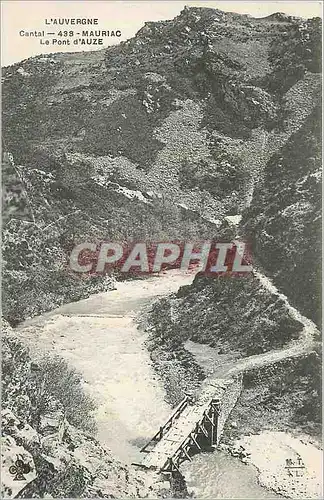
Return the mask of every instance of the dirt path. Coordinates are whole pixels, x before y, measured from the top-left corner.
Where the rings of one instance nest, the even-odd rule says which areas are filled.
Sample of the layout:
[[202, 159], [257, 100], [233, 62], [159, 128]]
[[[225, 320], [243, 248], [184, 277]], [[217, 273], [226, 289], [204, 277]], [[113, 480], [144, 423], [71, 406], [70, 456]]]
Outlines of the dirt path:
[[[78, 302], [65, 305], [52, 312], [25, 322], [19, 326], [18, 331], [38, 353], [50, 352], [59, 354], [82, 374], [85, 388], [97, 402], [96, 420], [98, 425], [98, 439], [112, 450], [113, 454], [125, 463], [138, 462], [141, 458], [139, 449], [156, 431], [167, 418], [171, 409], [165, 401], [165, 391], [151, 364], [149, 355], [144, 345], [147, 336], [138, 328], [135, 319], [139, 311], [156, 299], [176, 291], [181, 286], [192, 283], [194, 273], [188, 274], [177, 271], [169, 271], [160, 277], [153, 277], [148, 279], [118, 283], [117, 290], [99, 294]], [[234, 353], [220, 364], [215, 362], [210, 378], [226, 378], [253, 367], [262, 366], [290, 357], [298, 356], [311, 350], [318, 332], [315, 325], [289, 304], [287, 297], [279, 293], [269, 279], [255, 271], [255, 275], [270, 292], [280, 296], [292, 316], [304, 325], [300, 337], [284, 349], [269, 352], [241, 359]], [[197, 355], [202, 356], [205, 348], [212, 349], [200, 344], [195, 349]], [[192, 350], [195, 343], [191, 343]]]
[[[223, 356], [218, 354], [217, 350], [205, 345], [189, 341], [185, 343], [185, 348], [194, 355], [197, 361], [207, 372], [210, 378], [225, 378], [230, 377], [246, 370], [275, 363], [281, 360], [288, 358], [298, 357], [303, 354], [311, 352], [314, 347], [315, 342], [320, 340], [320, 334], [316, 326], [311, 320], [304, 316], [295, 308], [290, 304], [287, 297], [278, 291], [269, 278], [254, 270], [254, 275], [269, 292], [280, 297], [283, 301], [292, 318], [302, 323], [303, 328], [298, 339], [291, 341], [289, 345], [285, 348], [271, 351], [243, 358], [238, 358], [238, 353], [233, 353]], [[216, 363], [218, 364], [213, 369], [212, 365]]]
[[[322, 498], [322, 470], [323, 452], [313, 444], [308, 436], [295, 436], [288, 432], [265, 431], [260, 434], [245, 436], [235, 442], [236, 447], [242, 446], [250, 455], [250, 461], [258, 470], [258, 484], [265, 486], [268, 490], [260, 491], [251, 481], [246, 484], [245, 472], [239, 480], [243, 487], [239, 498], [262, 498], [271, 497], [270, 490], [286, 497], [295, 499], [310, 498]], [[298, 339], [291, 342], [286, 348], [244, 358], [239, 358], [239, 353], [234, 352], [224, 355], [219, 355], [218, 350], [205, 345], [190, 341], [185, 342], [185, 348], [194, 355], [196, 361], [205, 371], [208, 377], [203, 383], [210, 383], [211, 379], [221, 378], [225, 379], [244, 371], [274, 363], [284, 359], [295, 357], [312, 351], [315, 342], [319, 340], [319, 332], [315, 324], [292, 306], [285, 295], [279, 292], [270, 279], [258, 272], [254, 271], [255, 276], [269, 292], [279, 296], [283, 301], [292, 318], [302, 323], [303, 328]], [[200, 498], [210, 498], [215, 495], [219, 498], [236, 498], [237, 490], [231, 490], [228, 486], [228, 481], [222, 482], [222, 476], [227, 474], [232, 465], [235, 476], [240, 476], [240, 468], [230, 462], [223, 471], [221, 462], [218, 457], [206, 454], [203, 458], [199, 457], [190, 463], [185, 463], [182, 469], [184, 473], [189, 491], [194, 491]], [[285, 467], [286, 459], [296, 463], [301, 459], [304, 469], [298, 470], [300, 475], [296, 476], [296, 470], [292, 470], [289, 475]], [[202, 473], [210, 477], [202, 483], [199, 479]], [[215, 473], [216, 469], [220, 469], [220, 473]]]
[[292, 318], [302, 323], [303, 328], [298, 339], [292, 341], [286, 348], [248, 357], [237, 361], [234, 366], [228, 368], [227, 374], [230, 376], [250, 368], [259, 367], [277, 362], [287, 358], [297, 357], [304, 353], [310, 352], [314, 346], [314, 342], [320, 338], [319, 332], [316, 326], [311, 320], [304, 316], [295, 308], [289, 303], [288, 299], [284, 294], [280, 293], [271, 280], [262, 274], [254, 270], [254, 275], [269, 292], [280, 297], [283, 301]]

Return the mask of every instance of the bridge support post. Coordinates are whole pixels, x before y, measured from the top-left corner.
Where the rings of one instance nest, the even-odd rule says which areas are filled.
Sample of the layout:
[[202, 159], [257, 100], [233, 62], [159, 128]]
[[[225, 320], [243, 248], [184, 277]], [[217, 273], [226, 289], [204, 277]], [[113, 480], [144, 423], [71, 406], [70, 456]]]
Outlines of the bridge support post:
[[175, 471], [176, 472], [180, 473], [180, 471], [178, 467], [175, 463], [175, 461], [171, 458], [170, 457], [169, 462], [170, 467], [169, 469], [172, 475]]
[[211, 417], [212, 421], [211, 428], [211, 446], [215, 445], [214, 444], [215, 425], [215, 414], [213, 406], [212, 405], [212, 410]]
[[211, 446], [217, 444], [217, 435], [218, 419], [220, 411], [219, 405], [219, 401], [212, 400], [211, 404], [212, 412], [212, 416], [213, 422], [214, 424], [212, 429]]

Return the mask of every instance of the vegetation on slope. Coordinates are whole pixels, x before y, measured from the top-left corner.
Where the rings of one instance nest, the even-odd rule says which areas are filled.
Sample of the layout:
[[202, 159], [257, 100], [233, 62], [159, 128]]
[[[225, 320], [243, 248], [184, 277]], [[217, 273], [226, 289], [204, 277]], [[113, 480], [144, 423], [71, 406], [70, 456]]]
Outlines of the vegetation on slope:
[[[151, 238], [155, 240], [194, 235], [199, 240], [209, 231], [209, 238], [215, 236], [214, 229], [196, 219], [188, 221], [189, 213], [215, 220], [240, 213], [245, 206], [253, 179], [259, 175], [270, 154], [274, 152], [290, 137], [291, 127], [285, 123], [288, 111], [303, 120], [314, 104], [313, 88], [319, 76], [318, 43], [320, 36], [320, 19], [304, 20], [282, 15], [261, 19], [210, 9], [196, 7], [183, 10], [174, 20], [146, 24], [135, 37], [114, 47], [91, 53], [54, 54], [32, 58], [3, 69], [3, 121], [4, 151], [12, 153], [16, 168], [14, 173], [10, 160], [4, 172], [8, 212], [5, 217], [5, 313], [8, 320], [15, 322], [69, 300], [85, 297], [88, 291], [109, 289], [111, 284], [64, 277], [65, 268], [60, 266], [68, 248], [76, 241], [93, 239]], [[128, 187], [143, 194], [154, 191], [152, 203], [129, 199], [106, 183], [113, 178], [119, 186]], [[307, 99], [308, 110], [301, 112], [300, 96], [293, 86], [300, 84]], [[34, 292], [37, 285], [45, 299], [43, 307]], [[20, 288], [25, 288], [27, 296], [14, 298]], [[60, 261], [49, 257], [51, 244]], [[36, 256], [33, 247], [37, 246], [40, 255]], [[263, 147], [268, 137], [267, 152]]]
[[278, 153], [271, 158], [266, 167], [263, 180], [257, 185], [250, 208], [245, 212], [243, 222], [245, 232], [252, 246], [255, 257], [263, 266], [266, 273], [273, 277], [276, 284], [289, 296], [292, 301], [304, 314], [320, 324], [321, 298], [321, 185], [321, 111], [318, 107], [307, 119], [302, 127]]
[[[148, 315], [148, 330], [150, 334], [148, 345], [153, 363], [164, 382], [170, 403], [176, 405], [186, 393], [194, 393], [206, 376], [205, 369], [184, 344], [189, 340], [202, 344], [206, 344], [214, 348], [214, 352], [208, 364], [211, 370], [222, 370], [222, 363], [235, 363], [243, 357], [287, 347], [287, 343], [299, 337], [302, 325], [291, 317], [283, 301], [277, 296], [266, 291], [254, 277], [212, 279], [196, 278], [193, 284], [187, 287], [182, 287], [177, 294], [156, 302]], [[308, 433], [320, 439], [321, 431], [321, 357], [320, 346], [315, 346], [313, 352], [291, 359], [287, 359], [259, 368], [251, 368], [243, 373], [243, 392], [231, 416], [231, 420], [237, 423], [236, 427], [227, 426], [224, 438], [225, 442], [241, 434], [255, 433], [263, 429], [282, 430], [289, 428]]]
[[302, 325], [297, 321], [290, 317], [285, 304], [281, 298], [268, 292], [254, 276], [247, 276], [235, 277], [230, 275], [212, 278], [197, 277], [192, 286], [182, 287], [176, 295], [157, 302], [153, 305], [150, 319], [154, 327], [154, 334], [156, 345], [175, 348], [187, 340], [197, 341], [222, 350], [222, 352], [240, 352], [243, 356], [257, 354], [285, 346], [290, 340], [298, 338]]
[[[71, 175], [69, 161], [62, 156], [61, 162], [49, 171], [21, 168], [13, 172], [13, 168], [8, 159], [4, 174], [4, 188], [6, 192], [6, 201], [4, 205], [5, 224], [3, 230], [3, 256], [5, 265], [3, 279], [3, 315], [13, 325], [26, 318], [54, 308], [66, 302], [78, 300], [99, 292], [113, 288], [113, 276], [78, 275], [69, 271], [69, 255], [76, 244], [83, 242], [94, 242], [98, 244], [108, 240], [117, 241], [121, 243], [134, 240], [141, 241], [164, 241], [172, 239], [201, 238], [209, 238], [214, 226], [206, 221], [200, 220], [197, 214], [184, 212], [178, 207], [169, 206], [161, 199], [147, 197], [146, 204], [136, 198], [132, 199], [114, 190], [115, 184], [105, 184], [93, 179], [100, 174], [90, 161], [78, 160], [77, 165], [79, 173], [78, 179]], [[112, 183], [114, 171], [113, 171], [102, 177]], [[124, 184], [129, 184], [125, 178]]]
[[322, 437], [321, 370], [321, 349], [318, 345], [311, 354], [298, 358], [284, 360], [268, 366], [246, 372], [243, 378], [243, 392], [231, 415], [231, 421], [238, 423], [236, 428], [227, 425], [225, 433], [225, 441], [234, 439], [240, 435], [247, 435], [251, 433], [257, 433], [264, 429], [285, 431], [290, 430], [309, 434], [320, 441]]

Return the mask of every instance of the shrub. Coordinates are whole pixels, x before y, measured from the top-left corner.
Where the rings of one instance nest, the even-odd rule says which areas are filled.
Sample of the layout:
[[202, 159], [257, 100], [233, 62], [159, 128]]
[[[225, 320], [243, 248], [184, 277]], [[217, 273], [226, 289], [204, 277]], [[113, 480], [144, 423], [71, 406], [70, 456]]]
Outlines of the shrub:
[[[91, 434], [95, 433], [95, 424], [92, 413], [95, 408], [95, 404], [89, 396], [84, 392], [81, 377], [74, 368], [69, 367], [68, 363], [58, 356], [45, 355], [36, 363], [32, 361], [28, 348], [18, 339], [10, 335], [5, 335], [3, 339], [2, 380], [2, 399], [3, 407], [11, 408], [18, 417], [22, 417], [37, 430], [42, 416], [50, 413], [55, 408], [60, 408], [70, 424]], [[20, 406], [24, 399], [24, 407]]]
[[37, 404], [37, 412], [41, 414], [51, 410], [51, 402], [53, 399], [59, 402], [63, 407], [65, 416], [70, 423], [76, 427], [93, 434], [95, 430], [95, 424], [92, 416], [92, 412], [95, 408], [94, 401], [83, 391], [81, 377], [75, 369], [70, 367], [67, 362], [58, 356], [52, 357], [48, 355], [41, 359], [36, 368], [34, 377], [36, 385], [39, 389], [39, 396]]

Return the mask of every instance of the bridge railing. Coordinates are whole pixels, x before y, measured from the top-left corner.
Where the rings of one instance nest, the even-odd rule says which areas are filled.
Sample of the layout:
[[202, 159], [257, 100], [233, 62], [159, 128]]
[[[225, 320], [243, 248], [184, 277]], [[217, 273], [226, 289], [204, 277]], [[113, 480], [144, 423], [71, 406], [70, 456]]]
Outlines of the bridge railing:
[[219, 411], [220, 399], [213, 398], [210, 402], [208, 409], [204, 411], [202, 418], [196, 422], [195, 427], [184, 439], [179, 445], [172, 457], [169, 457], [164, 464], [160, 469], [160, 472], [172, 472], [175, 468], [179, 473], [179, 461], [183, 456], [182, 460], [191, 460], [189, 450], [192, 446], [198, 450], [202, 449], [198, 441], [198, 435], [201, 431], [207, 438], [208, 432], [204, 425], [204, 423], [208, 420], [217, 431], [217, 421], [212, 421], [208, 414], [210, 410], [218, 417]]
[[180, 415], [182, 412], [187, 406], [190, 400], [189, 396], [185, 396], [185, 398], [178, 404], [169, 418], [165, 423], [164, 425], [160, 427], [159, 431], [153, 436], [149, 442], [145, 444], [145, 446], [141, 448], [140, 452], [148, 452], [150, 451], [146, 449], [152, 444], [154, 445], [159, 441], [160, 441], [165, 433], [170, 429], [174, 422]]

